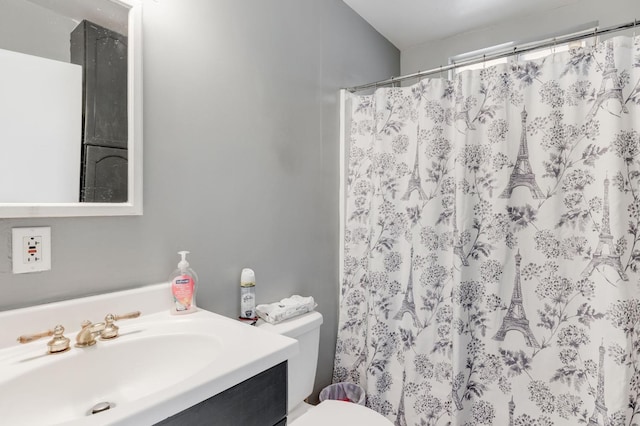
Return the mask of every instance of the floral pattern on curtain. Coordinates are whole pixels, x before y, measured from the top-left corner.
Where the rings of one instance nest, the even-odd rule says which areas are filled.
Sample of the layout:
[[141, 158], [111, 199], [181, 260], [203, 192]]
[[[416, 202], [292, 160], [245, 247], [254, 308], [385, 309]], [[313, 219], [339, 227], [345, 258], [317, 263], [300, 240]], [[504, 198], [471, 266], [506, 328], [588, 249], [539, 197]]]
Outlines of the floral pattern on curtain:
[[455, 80], [425, 79], [410, 87], [379, 89], [367, 96], [347, 95], [348, 169], [346, 173], [345, 245], [334, 382], [350, 381], [365, 387], [368, 405], [399, 425], [640, 425], [640, 39], [619, 36], [596, 45], [555, 54], [537, 61], [512, 63], [459, 73]]

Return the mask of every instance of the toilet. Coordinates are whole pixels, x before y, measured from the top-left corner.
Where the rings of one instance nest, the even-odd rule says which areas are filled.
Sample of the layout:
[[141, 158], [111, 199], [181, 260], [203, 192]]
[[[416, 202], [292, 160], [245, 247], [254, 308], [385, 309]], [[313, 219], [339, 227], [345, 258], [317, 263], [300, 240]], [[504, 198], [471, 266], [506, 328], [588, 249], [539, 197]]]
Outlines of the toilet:
[[326, 400], [315, 406], [303, 402], [313, 391], [318, 355], [320, 325], [324, 322], [322, 315], [318, 312], [313, 311], [284, 321], [277, 324], [270, 324], [260, 320], [256, 325], [262, 329], [296, 339], [299, 344], [299, 353], [295, 356], [288, 360], [288, 409], [287, 424], [294, 426], [325, 426], [333, 424], [379, 426], [389, 426], [394, 424], [380, 414], [366, 407], [353, 403], [340, 401]]

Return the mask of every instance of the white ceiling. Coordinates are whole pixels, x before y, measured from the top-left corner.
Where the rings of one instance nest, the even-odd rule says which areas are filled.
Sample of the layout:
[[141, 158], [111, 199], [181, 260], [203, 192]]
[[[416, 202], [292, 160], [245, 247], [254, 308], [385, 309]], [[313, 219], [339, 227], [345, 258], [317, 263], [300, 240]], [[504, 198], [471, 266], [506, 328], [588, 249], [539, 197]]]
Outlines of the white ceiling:
[[530, 14], [553, 9], [581, 1], [579, 0], [342, 0], [392, 43], [401, 50], [433, 40], [441, 39], [450, 36]]
[[94, 0], [90, 1], [82, 0], [27, 0], [32, 3], [50, 10], [58, 14], [72, 19], [79, 22], [85, 19], [105, 27], [122, 34], [127, 34], [128, 19], [129, 7], [119, 3], [107, 0]]

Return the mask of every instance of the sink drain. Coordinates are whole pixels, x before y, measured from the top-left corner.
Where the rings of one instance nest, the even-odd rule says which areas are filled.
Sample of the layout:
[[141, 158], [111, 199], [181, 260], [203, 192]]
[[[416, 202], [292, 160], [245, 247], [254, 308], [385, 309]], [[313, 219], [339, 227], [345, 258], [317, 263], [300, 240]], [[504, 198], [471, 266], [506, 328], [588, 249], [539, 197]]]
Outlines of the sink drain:
[[111, 408], [115, 407], [115, 404], [111, 402], [101, 402], [96, 404], [88, 411], [88, 415], [93, 415], [110, 409]]

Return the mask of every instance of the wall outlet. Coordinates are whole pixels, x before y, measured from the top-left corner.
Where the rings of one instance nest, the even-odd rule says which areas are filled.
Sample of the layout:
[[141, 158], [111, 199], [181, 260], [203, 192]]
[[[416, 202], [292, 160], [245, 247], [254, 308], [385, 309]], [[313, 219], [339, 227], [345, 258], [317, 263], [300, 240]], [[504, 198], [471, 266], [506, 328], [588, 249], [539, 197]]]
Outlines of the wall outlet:
[[51, 269], [51, 227], [38, 227], [36, 228], [12, 228], [13, 274], [47, 271]]

